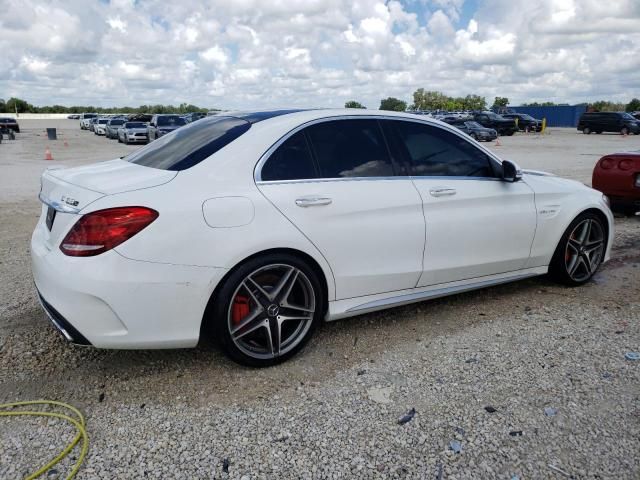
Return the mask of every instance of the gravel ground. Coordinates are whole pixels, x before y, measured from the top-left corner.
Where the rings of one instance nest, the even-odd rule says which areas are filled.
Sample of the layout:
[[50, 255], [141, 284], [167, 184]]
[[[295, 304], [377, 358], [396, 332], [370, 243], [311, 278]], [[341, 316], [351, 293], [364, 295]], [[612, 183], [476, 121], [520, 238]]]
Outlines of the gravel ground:
[[[37, 176], [45, 165], [42, 124], [21, 121], [24, 131], [13, 144], [0, 144], [0, 196], [0, 402], [45, 398], [67, 401], [81, 408], [87, 416], [91, 451], [77, 478], [246, 478], [394, 478], [463, 479], [598, 478], [633, 479], [640, 478], [640, 361], [625, 360], [625, 353], [640, 350], [640, 218], [617, 218], [613, 258], [586, 287], [573, 289], [558, 286], [544, 277], [376, 313], [325, 325], [299, 356], [281, 366], [254, 371], [232, 364], [208, 343], [194, 350], [111, 352], [69, 346], [52, 330], [36, 303], [29, 273], [28, 240], [38, 215]], [[550, 136], [540, 139], [523, 135], [502, 139], [502, 147], [490, 147], [528, 167], [548, 170], [588, 182], [594, 161], [602, 153], [640, 147], [640, 137], [586, 136], [555, 129]], [[72, 429], [56, 420], [1, 418], [0, 423], [0, 478], [21, 478], [51, 458], [73, 437]], [[57, 123], [69, 146], [52, 145], [55, 161], [70, 166], [118, 156], [132, 149], [78, 130], [76, 121]], [[415, 407], [415, 417], [402, 426], [397, 419]], [[55, 478], [67, 471], [71, 458], [46, 478]]]

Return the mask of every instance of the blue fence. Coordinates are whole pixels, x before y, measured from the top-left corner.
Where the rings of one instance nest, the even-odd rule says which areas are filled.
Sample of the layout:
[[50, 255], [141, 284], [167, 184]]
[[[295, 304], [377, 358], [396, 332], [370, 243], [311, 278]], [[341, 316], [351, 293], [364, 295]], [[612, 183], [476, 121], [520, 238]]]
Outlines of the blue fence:
[[574, 106], [559, 106], [537, 107], [523, 106], [507, 107], [518, 113], [523, 113], [528, 114], [535, 118], [540, 119], [547, 118], [547, 126], [554, 127], [577, 127], [578, 122], [580, 115], [586, 111], [587, 105], [576, 105]]

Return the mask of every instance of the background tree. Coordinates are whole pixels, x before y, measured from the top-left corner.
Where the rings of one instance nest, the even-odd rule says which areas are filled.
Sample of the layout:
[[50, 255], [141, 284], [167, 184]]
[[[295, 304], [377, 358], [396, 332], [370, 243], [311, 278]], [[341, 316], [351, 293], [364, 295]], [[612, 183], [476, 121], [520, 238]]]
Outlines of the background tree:
[[640, 111], [640, 99], [636, 98], [633, 98], [626, 106], [625, 108], [626, 112], [631, 112]]
[[604, 100], [599, 100], [590, 104], [594, 111], [612, 111], [616, 112], [625, 111], [625, 106], [623, 103], [615, 102]]
[[435, 91], [427, 91], [423, 88], [419, 88], [413, 94], [413, 103], [410, 107], [410, 110], [447, 110], [451, 111], [460, 110], [482, 110], [486, 109], [486, 101], [485, 97], [474, 95], [467, 95], [464, 97], [451, 97], [441, 92]]
[[389, 97], [381, 101], [379, 109], [381, 110], [394, 111], [405, 111], [407, 108], [407, 103], [399, 99], [393, 97]]
[[478, 95], [467, 95], [462, 101], [463, 106], [462, 110], [485, 110], [487, 106], [486, 98]]
[[509, 99], [506, 97], [495, 97], [494, 103], [492, 108], [507, 107], [509, 103]]
[[5, 107], [8, 112], [12, 112], [25, 113], [33, 111], [33, 106], [24, 100], [13, 97], [6, 102]]
[[366, 107], [360, 103], [354, 100], [350, 100], [350, 101], [345, 102], [345, 108], [351, 108], [362, 109], [366, 109]]

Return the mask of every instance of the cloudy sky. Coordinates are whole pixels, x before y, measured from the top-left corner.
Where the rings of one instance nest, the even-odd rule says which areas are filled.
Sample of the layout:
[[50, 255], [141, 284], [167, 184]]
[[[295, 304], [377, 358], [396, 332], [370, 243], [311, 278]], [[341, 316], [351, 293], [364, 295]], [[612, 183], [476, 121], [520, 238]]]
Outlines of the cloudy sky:
[[510, 97], [512, 106], [524, 101], [576, 102], [603, 99], [628, 102], [632, 96], [640, 97], [640, 0], [259, 0], [59, 0], [0, 0], [0, 97], [18, 96], [34, 104], [91, 104], [101, 106], [187, 102], [226, 109], [283, 106], [341, 106], [351, 98], [377, 109], [381, 98], [395, 96], [410, 102], [413, 90], [422, 87], [451, 95], [480, 94], [492, 100], [495, 95]]

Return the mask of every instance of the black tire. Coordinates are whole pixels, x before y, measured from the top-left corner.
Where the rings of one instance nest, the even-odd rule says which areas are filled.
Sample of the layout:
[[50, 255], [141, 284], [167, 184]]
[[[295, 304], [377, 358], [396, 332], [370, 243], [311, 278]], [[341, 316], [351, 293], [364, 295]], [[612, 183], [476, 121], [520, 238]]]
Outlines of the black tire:
[[582, 130], [583, 134], [589, 135], [591, 133], [591, 129], [588, 127], [586, 127]]
[[474, 140], [478, 141], [478, 137], [475, 133], [471, 133], [471, 135], [470, 135]]
[[600, 131], [596, 131], [596, 134], [601, 134], [604, 132]]
[[623, 127], [620, 132], [622, 136], [623, 135], [627, 135], [629, 134], [629, 130], [628, 127]]
[[[294, 255], [286, 254], [267, 254], [249, 260], [239, 266], [224, 280], [224, 284], [216, 293], [213, 305], [208, 314], [207, 323], [214, 340], [218, 342], [225, 354], [234, 361], [243, 365], [254, 367], [266, 367], [284, 362], [293, 356], [304, 347], [322, 321], [325, 310], [325, 295], [317, 274], [307, 263]], [[313, 296], [314, 313], [308, 313], [310, 319], [300, 322], [302, 326], [298, 336], [293, 333], [291, 337], [296, 339], [290, 349], [283, 353], [274, 354], [272, 349], [271, 358], [257, 358], [246, 353], [234, 342], [231, 332], [233, 322], [239, 322], [232, 317], [237, 300], [248, 276], [260, 275], [261, 269], [265, 269], [267, 276], [271, 266], [280, 266], [284, 268], [293, 268], [302, 273], [307, 287], [311, 287], [313, 293], [306, 293]], [[275, 317], [266, 316], [267, 309], [255, 319], [266, 318], [266, 322], [275, 322]], [[271, 336], [261, 329], [255, 329], [256, 335], [262, 334], [272, 342]], [[284, 304], [280, 303], [280, 308], [285, 309]], [[291, 296], [296, 290], [289, 290]], [[275, 323], [271, 323], [268, 332]], [[257, 289], [254, 293], [259, 296]], [[248, 309], [245, 315], [249, 316]], [[276, 302], [281, 300], [272, 300]]]
[[[578, 286], [587, 283], [597, 271], [602, 262], [608, 243], [608, 226], [601, 216], [591, 212], [586, 212], [577, 216], [566, 229], [561, 238], [556, 248], [549, 267], [549, 273], [557, 282], [570, 286]], [[575, 235], [574, 231], [586, 221], [592, 221], [591, 229], [595, 223], [602, 236], [602, 246], [597, 258], [593, 257], [588, 261], [589, 267], [587, 267], [587, 262], [583, 260], [587, 252], [579, 253], [576, 248], [570, 244], [570, 237], [573, 242], [577, 242], [572, 235]], [[575, 257], [577, 262], [582, 262], [583, 267], [577, 266], [581, 268], [580, 275], [570, 273], [571, 266]], [[588, 235], [595, 237], [590, 230]], [[591, 253], [599, 253], [595, 251]], [[595, 243], [593, 245], [595, 249]]]

